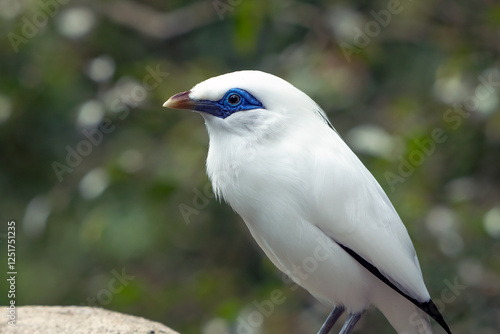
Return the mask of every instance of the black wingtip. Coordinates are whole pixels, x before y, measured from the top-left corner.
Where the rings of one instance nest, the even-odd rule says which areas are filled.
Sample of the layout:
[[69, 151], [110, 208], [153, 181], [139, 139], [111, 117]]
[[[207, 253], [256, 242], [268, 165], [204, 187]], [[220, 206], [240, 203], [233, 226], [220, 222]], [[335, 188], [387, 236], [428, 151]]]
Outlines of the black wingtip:
[[452, 334], [450, 329], [449, 328], [442, 315], [439, 311], [437, 307], [432, 300], [422, 303], [420, 303], [419, 308], [422, 310], [435, 320], [448, 334]]
[[431, 300], [422, 303], [418, 301], [414, 298], [408, 295], [402, 291], [397, 287], [374, 266], [358, 254], [349, 248], [339, 243], [334, 240], [337, 244], [355, 259], [359, 263], [374, 275], [387, 285], [397, 292], [402, 296], [411, 302], [435, 320], [448, 334], [452, 334], [442, 315], [437, 308], [433, 301]]

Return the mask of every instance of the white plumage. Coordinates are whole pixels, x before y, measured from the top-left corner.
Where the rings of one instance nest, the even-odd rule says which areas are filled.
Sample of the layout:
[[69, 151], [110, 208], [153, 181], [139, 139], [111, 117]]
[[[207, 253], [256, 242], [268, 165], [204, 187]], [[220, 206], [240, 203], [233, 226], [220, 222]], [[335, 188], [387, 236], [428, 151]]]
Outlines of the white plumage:
[[[197, 85], [190, 91], [173, 96], [164, 106], [199, 111], [204, 118], [209, 133], [210, 143], [207, 161], [207, 171], [215, 191], [242, 217], [256, 241], [275, 265], [326, 305], [343, 307], [353, 314], [361, 314], [371, 303], [380, 309], [398, 333], [431, 333], [428, 317], [420, 309], [431, 299], [424, 283], [416, 253], [406, 229], [380, 185], [330, 125], [324, 113], [312, 99], [289, 83], [275, 76], [257, 71], [240, 71], [211, 78]], [[376, 268], [390, 283], [384, 282], [368, 269], [370, 265]]]

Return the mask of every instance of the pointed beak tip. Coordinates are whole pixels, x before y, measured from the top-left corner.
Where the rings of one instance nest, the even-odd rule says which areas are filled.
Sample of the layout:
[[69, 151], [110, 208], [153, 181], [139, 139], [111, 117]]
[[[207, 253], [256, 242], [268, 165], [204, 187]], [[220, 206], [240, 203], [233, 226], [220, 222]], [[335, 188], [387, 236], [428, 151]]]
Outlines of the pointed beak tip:
[[192, 99], [191, 100], [189, 96], [191, 92], [192, 91], [187, 91], [185, 92], [179, 93], [173, 96], [166, 101], [163, 105], [163, 107], [175, 109], [191, 109], [194, 105], [194, 103]]
[[170, 107], [170, 106], [172, 103], [171, 99], [169, 99], [165, 102], [164, 102], [162, 106], [167, 108]]

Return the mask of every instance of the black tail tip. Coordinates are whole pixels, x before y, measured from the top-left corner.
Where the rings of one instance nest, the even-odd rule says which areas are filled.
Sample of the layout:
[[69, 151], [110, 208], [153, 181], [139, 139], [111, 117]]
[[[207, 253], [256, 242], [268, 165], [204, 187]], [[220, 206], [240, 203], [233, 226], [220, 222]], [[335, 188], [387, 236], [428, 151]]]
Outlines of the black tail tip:
[[420, 308], [437, 322], [448, 334], [452, 334], [452, 333], [449, 327], [445, 321], [442, 315], [432, 300], [423, 303], [421, 303]]

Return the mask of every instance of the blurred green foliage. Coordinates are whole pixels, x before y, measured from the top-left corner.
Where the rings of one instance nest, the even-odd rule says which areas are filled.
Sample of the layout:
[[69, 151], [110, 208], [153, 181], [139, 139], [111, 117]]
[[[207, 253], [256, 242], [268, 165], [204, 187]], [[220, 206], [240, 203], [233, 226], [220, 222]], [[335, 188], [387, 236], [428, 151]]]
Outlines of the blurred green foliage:
[[[212, 76], [240, 69], [258, 69], [279, 75], [307, 93], [325, 109], [336, 128], [385, 188], [412, 236], [431, 295], [444, 303], [444, 314], [455, 333], [498, 333], [500, 329], [500, 72], [499, 52], [500, 4], [493, 1], [271, 1], [227, 0], [167, 1], [6, 1], [0, 2], [0, 69], [0, 205], [2, 269], [7, 272], [6, 222], [14, 219], [17, 224], [17, 305], [96, 305], [160, 321], [183, 333], [236, 333], [244, 321], [276, 290], [282, 291], [285, 301], [277, 305], [255, 333], [311, 333], [317, 330], [329, 311], [286, 280], [255, 245], [241, 219], [226, 205], [218, 203], [213, 197], [204, 169], [208, 140], [201, 117], [192, 113], [162, 109], [161, 105], [168, 97]], [[379, 312], [368, 312], [357, 327], [358, 332], [393, 333], [391, 327]], [[447, 284], [457, 281], [466, 288], [452, 295]], [[7, 303], [5, 279], [0, 281], [2, 304]], [[432, 139], [436, 128], [445, 137], [440, 143]]]

